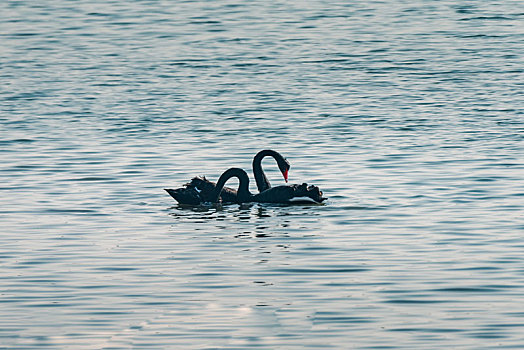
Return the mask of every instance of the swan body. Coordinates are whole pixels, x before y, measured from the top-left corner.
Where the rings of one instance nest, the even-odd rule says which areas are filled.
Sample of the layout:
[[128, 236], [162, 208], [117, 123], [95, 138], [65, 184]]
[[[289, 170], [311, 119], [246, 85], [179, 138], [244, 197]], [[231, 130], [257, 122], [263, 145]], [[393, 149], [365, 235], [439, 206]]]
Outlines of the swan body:
[[[217, 184], [208, 180], [204, 177], [195, 177], [190, 182], [185, 184], [184, 187], [173, 189], [165, 189], [168, 194], [181, 204], [192, 205], [198, 205], [207, 202], [211, 202], [211, 196]], [[228, 187], [224, 187], [220, 196], [223, 202], [229, 202], [233, 203], [237, 202], [237, 191]]]
[[304, 203], [306, 197], [308, 203], [321, 203], [328, 198], [322, 197], [322, 193], [317, 186], [308, 185], [304, 183], [300, 185], [280, 186], [272, 187], [257, 194], [252, 194], [249, 190], [249, 179], [247, 174], [243, 169], [237, 168], [230, 168], [223, 173], [217, 182], [216, 187], [211, 196], [211, 202], [219, 202], [221, 194], [225, 184], [230, 178], [235, 177], [239, 179], [239, 186], [237, 192], [237, 203], [257, 202], [262, 203], [280, 203], [285, 204]]
[[[175, 200], [181, 204], [196, 205], [206, 202], [212, 202], [211, 197], [216, 187], [216, 183], [210, 181], [203, 177], [196, 177], [182, 187], [177, 189], [165, 189]], [[269, 156], [274, 158], [286, 182], [288, 181], [288, 172], [290, 168], [289, 162], [279, 153], [273, 150], [262, 150], [255, 155], [252, 165], [255, 179], [259, 192], [262, 192], [272, 187], [262, 168], [262, 159]], [[224, 187], [220, 195], [222, 202], [227, 202], [234, 203], [238, 202], [237, 197], [237, 191], [228, 187]]]

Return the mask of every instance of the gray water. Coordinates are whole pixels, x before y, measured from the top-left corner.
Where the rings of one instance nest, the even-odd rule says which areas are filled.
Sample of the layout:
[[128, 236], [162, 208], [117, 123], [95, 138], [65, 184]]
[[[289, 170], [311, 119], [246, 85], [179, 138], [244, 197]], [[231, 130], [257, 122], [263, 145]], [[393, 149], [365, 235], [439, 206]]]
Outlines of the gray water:
[[[524, 349], [524, 97], [524, 4], [520, 1], [368, 1], [354, 4], [334, 1], [65, 1], [5, 1], [0, 2], [0, 231], [0, 348], [10, 349], [252, 349]], [[323, 206], [234, 205], [181, 208], [162, 189], [179, 187], [197, 174], [214, 180], [230, 166], [250, 169], [253, 155], [265, 147], [280, 151], [291, 162], [290, 182], [317, 184], [329, 199]], [[284, 184], [274, 162], [268, 158], [263, 165], [273, 185]]]

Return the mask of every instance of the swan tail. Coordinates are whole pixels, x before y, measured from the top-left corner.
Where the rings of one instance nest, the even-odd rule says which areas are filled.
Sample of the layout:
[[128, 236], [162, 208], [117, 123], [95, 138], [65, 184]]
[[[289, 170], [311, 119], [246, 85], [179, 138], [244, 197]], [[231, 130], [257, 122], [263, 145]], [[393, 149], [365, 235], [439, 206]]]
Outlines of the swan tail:
[[180, 204], [195, 205], [199, 205], [202, 201], [200, 194], [193, 188], [181, 188], [177, 189], [166, 189], [164, 190]]
[[301, 198], [301, 200], [307, 198], [317, 203], [321, 203], [328, 198], [324, 197], [322, 191], [320, 191], [319, 187], [313, 185], [309, 185], [306, 183], [304, 183], [300, 185], [293, 185], [294, 189], [294, 198]]
[[[203, 176], [202, 177], [198, 176], [193, 178], [181, 188], [173, 189], [165, 189], [165, 191], [179, 203], [189, 205], [199, 205], [206, 202], [211, 202], [216, 185], [215, 183], [208, 180]], [[228, 187], [224, 187], [220, 196], [222, 203], [237, 203], [237, 191]]]

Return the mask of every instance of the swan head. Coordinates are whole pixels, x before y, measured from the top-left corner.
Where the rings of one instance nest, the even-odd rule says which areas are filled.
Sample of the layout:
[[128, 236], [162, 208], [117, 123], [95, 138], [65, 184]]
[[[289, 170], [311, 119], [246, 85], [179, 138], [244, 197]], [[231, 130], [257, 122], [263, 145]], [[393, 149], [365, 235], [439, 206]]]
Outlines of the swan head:
[[277, 159], [277, 162], [279, 169], [281, 172], [284, 178], [286, 183], [288, 182], [288, 175], [290, 167], [290, 163], [286, 159], [282, 157], [282, 158]]

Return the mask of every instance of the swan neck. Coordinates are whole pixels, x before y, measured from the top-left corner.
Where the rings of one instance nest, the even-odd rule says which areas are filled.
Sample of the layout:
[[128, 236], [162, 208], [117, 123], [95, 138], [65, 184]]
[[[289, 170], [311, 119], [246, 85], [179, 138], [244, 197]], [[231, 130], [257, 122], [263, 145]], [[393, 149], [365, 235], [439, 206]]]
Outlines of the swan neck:
[[249, 190], [249, 179], [247, 173], [243, 169], [237, 168], [230, 168], [221, 175], [217, 183], [214, 194], [212, 198], [213, 202], [218, 202], [221, 193], [223, 188], [228, 180], [233, 177], [238, 178], [239, 182], [239, 186], [237, 192], [237, 197], [240, 202], [244, 202], [248, 200], [252, 195]]
[[271, 185], [264, 172], [262, 168], [262, 161], [264, 157], [269, 156], [273, 157], [276, 161], [278, 156], [281, 157], [279, 153], [275, 151], [271, 150], [265, 150], [258, 152], [255, 156], [253, 160], [253, 171], [257, 187], [260, 193], [261, 192], [271, 187]]

